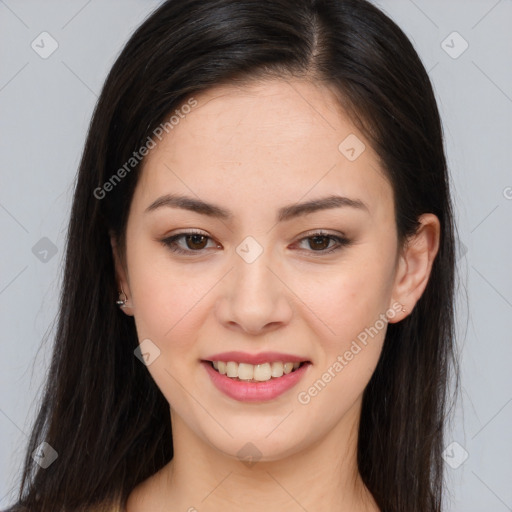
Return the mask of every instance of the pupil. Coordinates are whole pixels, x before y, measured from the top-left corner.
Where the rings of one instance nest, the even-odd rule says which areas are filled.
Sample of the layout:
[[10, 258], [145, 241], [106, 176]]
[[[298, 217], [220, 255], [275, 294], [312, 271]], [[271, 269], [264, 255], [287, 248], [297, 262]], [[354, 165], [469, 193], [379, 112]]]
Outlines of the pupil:
[[[187, 245], [189, 245], [189, 248], [194, 249], [200, 249], [204, 248], [204, 242], [206, 238], [204, 235], [196, 234], [192, 235], [187, 236]], [[194, 244], [198, 244], [201, 246], [199, 247], [190, 246], [189, 241], [192, 245]], [[203, 244], [200, 243], [203, 242]]]
[[[312, 245], [310, 241], [310, 246], [313, 250], [314, 248], [321, 249], [325, 249], [329, 244], [329, 240], [327, 237], [323, 236], [316, 236], [311, 238], [312, 241], [313, 239], [313, 245]], [[320, 242], [324, 241], [324, 243], [323, 244]], [[327, 240], [327, 244], [325, 243]], [[314, 244], [315, 247], [313, 247]]]

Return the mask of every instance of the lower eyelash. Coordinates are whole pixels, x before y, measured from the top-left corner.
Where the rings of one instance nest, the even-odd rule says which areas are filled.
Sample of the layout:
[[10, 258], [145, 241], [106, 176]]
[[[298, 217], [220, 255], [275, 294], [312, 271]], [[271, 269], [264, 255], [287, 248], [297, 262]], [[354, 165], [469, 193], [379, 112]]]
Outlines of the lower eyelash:
[[176, 240], [189, 236], [194, 235], [199, 235], [211, 240], [211, 238], [206, 235], [202, 233], [196, 232], [186, 232], [184, 233], [180, 233], [164, 239], [161, 241], [164, 246], [173, 252], [180, 254], [186, 254], [188, 255], [196, 253], [201, 253], [202, 251], [185, 250], [176, 245]]
[[[323, 251], [307, 251], [309, 252], [313, 252], [313, 253], [317, 252], [320, 254], [329, 254], [349, 245], [351, 243], [348, 239], [340, 237], [333, 235], [321, 235], [337, 242], [337, 245], [336, 245], [330, 249]], [[313, 238], [311, 237], [306, 237], [309, 238]]]
[[313, 238], [319, 237], [323, 238], [327, 238], [333, 240], [338, 244], [333, 247], [322, 251], [317, 251], [309, 250], [306, 252], [314, 254], [318, 254], [319, 256], [332, 253], [342, 248], [350, 245], [351, 241], [347, 238], [334, 235], [322, 232], [310, 234], [310, 235], [299, 240], [299, 242]]
[[[320, 251], [316, 251], [310, 250], [305, 252], [321, 255], [330, 254], [342, 248], [350, 245], [351, 241], [346, 238], [321, 232], [318, 232], [302, 238], [298, 242], [318, 237], [326, 238], [333, 240], [337, 243], [334, 247]], [[204, 249], [196, 251], [190, 250], [185, 250], [176, 245], [176, 240], [180, 239], [180, 238], [192, 235], [198, 235], [206, 237], [209, 241], [213, 239], [202, 233], [190, 232], [176, 234], [161, 241], [164, 246], [173, 252], [180, 254], [186, 254], [188, 255], [196, 253], [200, 254]]]

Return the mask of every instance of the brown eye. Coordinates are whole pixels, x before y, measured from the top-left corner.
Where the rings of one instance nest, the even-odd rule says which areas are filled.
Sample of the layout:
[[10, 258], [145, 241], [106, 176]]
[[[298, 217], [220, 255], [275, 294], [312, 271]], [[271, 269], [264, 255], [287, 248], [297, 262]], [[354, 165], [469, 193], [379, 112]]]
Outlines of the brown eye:
[[188, 235], [185, 237], [186, 243], [188, 248], [192, 250], [200, 250], [205, 248], [208, 240], [208, 237], [198, 234], [191, 234], [193, 235]]
[[319, 231], [299, 240], [299, 244], [302, 245], [302, 249], [310, 253], [318, 253], [314, 256], [320, 256], [329, 254], [337, 251], [352, 244], [351, 240], [343, 236], [339, 236]]
[[[210, 237], [201, 233], [189, 232], [178, 234], [161, 240], [161, 243], [170, 250], [175, 253], [192, 256], [197, 256], [205, 253], [205, 250], [213, 248], [217, 249], [222, 248], [217, 244]], [[208, 242], [212, 242], [213, 246], [208, 247]]]
[[331, 241], [331, 237], [323, 236], [315, 236], [309, 238], [309, 245], [311, 249], [316, 250], [324, 250], [328, 248]]

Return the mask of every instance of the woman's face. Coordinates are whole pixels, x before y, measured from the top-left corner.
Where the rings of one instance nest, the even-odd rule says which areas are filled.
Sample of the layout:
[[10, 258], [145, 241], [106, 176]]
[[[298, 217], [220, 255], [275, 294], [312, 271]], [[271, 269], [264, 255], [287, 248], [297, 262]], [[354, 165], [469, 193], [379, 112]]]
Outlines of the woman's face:
[[[211, 447], [235, 457], [243, 457], [244, 451], [263, 460], [274, 460], [306, 449], [336, 429], [350, 431], [358, 421], [362, 394], [376, 366], [386, 332], [386, 317], [395, 322], [404, 316], [394, 294], [399, 263], [392, 190], [369, 143], [342, 112], [332, 92], [325, 87], [299, 81], [276, 80], [238, 88], [225, 85], [196, 96], [197, 105], [180, 113], [179, 120], [148, 154], [132, 202], [126, 231], [126, 272], [122, 272], [123, 286], [129, 300], [125, 312], [133, 315], [149, 371], [170, 404], [173, 421]], [[222, 375], [206, 361], [259, 362], [261, 366], [227, 364], [231, 376], [241, 371], [242, 381]], [[271, 371], [277, 374], [290, 369], [277, 363], [308, 361], [295, 372], [266, 381]], [[262, 381], [243, 381], [250, 375]]]

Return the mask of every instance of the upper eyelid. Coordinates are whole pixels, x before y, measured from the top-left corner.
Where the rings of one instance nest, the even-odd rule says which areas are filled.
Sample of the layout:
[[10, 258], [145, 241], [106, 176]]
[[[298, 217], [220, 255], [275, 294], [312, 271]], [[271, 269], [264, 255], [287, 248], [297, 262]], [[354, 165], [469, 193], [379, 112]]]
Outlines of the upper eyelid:
[[[322, 237], [329, 238], [335, 242], [335, 243], [343, 245], [345, 241], [347, 246], [350, 242], [350, 241], [346, 235], [342, 232], [334, 233], [330, 233], [323, 229], [319, 228], [318, 229], [306, 232], [305, 234], [301, 234], [293, 243], [299, 243], [310, 238], [321, 236]], [[192, 228], [188, 228], [188, 231], [181, 232], [172, 234], [164, 238], [161, 242], [171, 241], [176, 244], [176, 239], [190, 235], [196, 235], [203, 236], [215, 243], [220, 244], [217, 240], [208, 234], [199, 230], [195, 230]], [[207, 248], [195, 251], [188, 249], [182, 249], [182, 251], [192, 253], [199, 253]], [[316, 252], [320, 254], [328, 251], [307, 251], [310, 252]]]
[[[346, 234], [342, 232], [336, 232], [332, 233], [322, 228], [317, 228], [319, 229], [314, 229], [307, 232], [298, 236], [297, 240], [301, 240], [305, 238], [316, 236], [329, 236], [343, 238], [348, 238]], [[188, 231], [185, 231], [171, 234], [165, 237], [165, 239], [176, 237], [183, 235], [195, 234], [204, 236], [213, 240], [217, 240], [207, 233], [200, 230], [194, 230], [194, 228], [188, 228]]]

